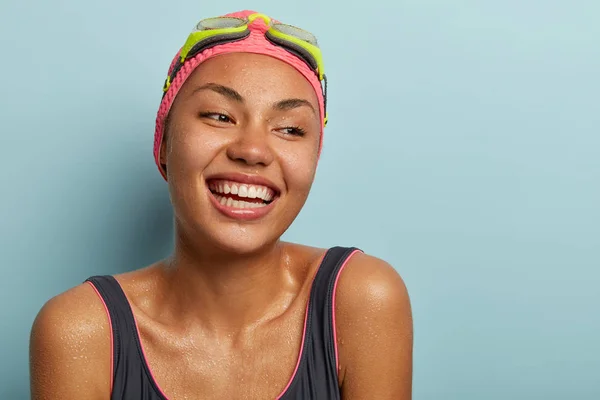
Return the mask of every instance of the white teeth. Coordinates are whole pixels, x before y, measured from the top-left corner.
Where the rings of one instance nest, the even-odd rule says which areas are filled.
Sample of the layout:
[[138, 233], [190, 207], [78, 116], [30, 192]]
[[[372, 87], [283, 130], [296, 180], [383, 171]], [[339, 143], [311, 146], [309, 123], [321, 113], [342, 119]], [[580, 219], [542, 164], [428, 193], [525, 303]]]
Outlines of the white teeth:
[[240, 184], [230, 181], [216, 181], [210, 183], [209, 187], [212, 192], [216, 194], [232, 194], [241, 197], [253, 199], [258, 198], [266, 201], [270, 201], [274, 198], [275, 194], [272, 189], [265, 186], [257, 185]]
[[224, 206], [243, 209], [244, 208], [259, 208], [264, 207], [268, 204], [263, 203], [251, 202], [240, 200], [234, 200], [231, 198], [226, 197], [217, 195], [216, 198], [219, 203]]

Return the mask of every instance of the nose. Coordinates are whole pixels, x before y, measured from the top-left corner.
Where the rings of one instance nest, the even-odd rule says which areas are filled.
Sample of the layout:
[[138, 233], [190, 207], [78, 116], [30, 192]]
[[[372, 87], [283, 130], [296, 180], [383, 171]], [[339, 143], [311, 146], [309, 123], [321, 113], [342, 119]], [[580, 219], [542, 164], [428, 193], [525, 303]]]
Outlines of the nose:
[[243, 163], [249, 166], [259, 166], [257, 165], [268, 166], [273, 162], [274, 156], [271, 148], [268, 142], [268, 132], [258, 127], [254, 128], [249, 127], [240, 132], [238, 136], [227, 148], [227, 157], [233, 161]]

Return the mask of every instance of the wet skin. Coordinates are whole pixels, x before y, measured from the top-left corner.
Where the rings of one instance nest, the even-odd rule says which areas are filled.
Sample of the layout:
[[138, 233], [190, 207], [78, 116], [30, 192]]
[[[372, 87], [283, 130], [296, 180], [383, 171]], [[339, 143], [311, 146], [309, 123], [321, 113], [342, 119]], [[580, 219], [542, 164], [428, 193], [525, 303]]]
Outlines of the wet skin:
[[[159, 386], [170, 399], [202, 398], [209, 399], [235, 398], [254, 399], [275, 398], [285, 387], [294, 371], [300, 346], [304, 316], [311, 283], [325, 250], [283, 242], [279, 239], [299, 213], [308, 196], [316, 172], [321, 122], [317, 99], [311, 85], [292, 67], [268, 56], [240, 53], [217, 56], [200, 65], [184, 84], [172, 108], [160, 158], [166, 167], [169, 191], [175, 215], [176, 238], [173, 256], [142, 269], [116, 276], [132, 305], [149, 365]], [[343, 399], [407, 400], [411, 395], [412, 365], [412, 323], [409, 299], [403, 282], [395, 269], [380, 259], [362, 253], [351, 258], [340, 278], [336, 299], [336, 325], [339, 354], [339, 382]], [[41, 310], [32, 329], [31, 348], [32, 395], [34, 399], [108, 399], [110, 395], [110, 335], [107, 315], [92, 287], [82, 284], [50, 300]], [[247, 211], [230, 206], [221, 207], [214, 183], [223, 181], [267, 187], [275, 194], [271, 201], [249, 218]]]

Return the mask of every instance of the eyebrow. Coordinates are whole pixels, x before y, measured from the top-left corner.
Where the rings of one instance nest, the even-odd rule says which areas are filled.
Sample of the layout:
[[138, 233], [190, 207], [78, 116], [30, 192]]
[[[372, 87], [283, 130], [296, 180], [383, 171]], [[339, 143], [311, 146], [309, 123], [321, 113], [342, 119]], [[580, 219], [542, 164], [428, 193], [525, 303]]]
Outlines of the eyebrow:
[[229, 87], [222, 85], [214, 83], [209, 83], [196, 88], [195, 88], [191, 95], [193, 95], [201, 91], [206, 90], [211, 90], [224, 96], [239, 103], [244, 103], [243, 97], [235, 90]]
[[[205, 90], [211, 90], [239, 103], [244, 103], [244, 99], [241, 94], [234, 89], [220, 84], [212, 83], [208, 83], [198, 87], [193, 90], [192, 95]], [[307, 107], [311, 109], [314, 114], [318, 114], [315, 108], [308, 100], [297, 98], [291, 98], [279, 101], [273, 105], [273, 109], [280, 111], [287, 111], [301, 107]]]
[[310, 102], [304, 99], [292, 98], [293, 99], [288, 99], [280, 101], [274, 104], [273, 109], [280, 111], [288, 111], [300, 107], [307, 107], [311, 109], [313, 113], [317, 114], [316, 110]]

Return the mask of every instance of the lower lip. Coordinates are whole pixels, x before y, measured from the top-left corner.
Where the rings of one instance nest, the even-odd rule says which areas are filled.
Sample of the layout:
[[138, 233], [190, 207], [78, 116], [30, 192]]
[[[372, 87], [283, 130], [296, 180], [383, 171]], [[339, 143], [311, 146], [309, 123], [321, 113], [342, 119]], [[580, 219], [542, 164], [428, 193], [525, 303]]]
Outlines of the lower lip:
[[246, 221], [259, 219], [265, 216], [272, 210], [274, 205], [277, 200], [277, 197], [270, 203], [262, 207], [256, 208], [236, 208], [224, 205], [221, 204], [212, 193], [213, 192], [208, 191], [209, 197], [214, 207], [224, 215], [230, 218], [238, 220], [246, 220]]

